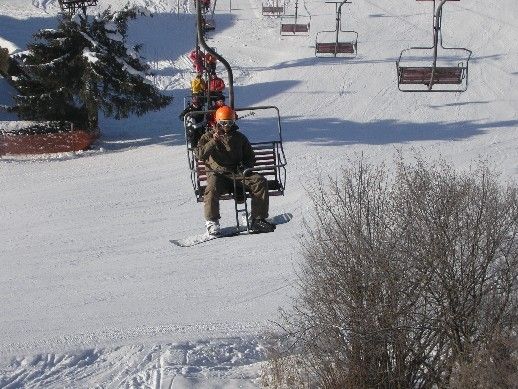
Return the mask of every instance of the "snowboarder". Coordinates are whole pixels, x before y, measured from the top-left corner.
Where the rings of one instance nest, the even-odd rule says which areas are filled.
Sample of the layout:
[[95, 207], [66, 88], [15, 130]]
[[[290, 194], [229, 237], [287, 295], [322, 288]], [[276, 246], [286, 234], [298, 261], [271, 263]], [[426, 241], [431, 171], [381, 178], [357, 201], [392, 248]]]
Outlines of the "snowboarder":
[[238, 127], [235, 123], [236, 115], [234, 110], [227, 106], [222, 106], [215, 112], [216, 128], [204, 134], [199, 141], [195, 151], [197, 158], [204, 161], [207, 171], [207, 183], [204, 194], [204, 213], [206, 221], [206, 228], [209, 235], [218, 235], [220, 231], [220, 225], [219, 198], [221, 194], [231, 192], [234, 187], [234, 177], [246, 187], [250, 193], [251, 199], [251, 213], [252, 221], [249, 228], [252, 233], [263, 233], [275, 231], [275, 226], [267, 221], [269, 205], [268, 187], [266, 178], [259, 174], [254, 172], [243, 175], [243, 171], [254, 166], [255, 160], [255, 155], [251, 145], [245, 135], [238, 131]]
[[[213, 113], [209, 114], [207, 120], [207, 128], [212, 129], [216, 128], [216, 120], [215, 118], [216, 116], [214, 111]], [[223, 95], [222, 97], [214, 102], [211, 109], [216, 110], [225, 105], [225, 98]], [[236, 116], [236, 121], [237, 119], [237, 114]]]
[[210, 76], [209, 85], [209, 89], [211, 93], [217, 93], [222, 94], [225, 88], [225, 82], [219, 77], [215, 74], [211, 74]]
[[[196, 147], [199, 140], [205, 131], [207, 123], [205, 115], [201, 113], [196, 114], [188, 115], [184, 123], [188, 142], [192, 148]], [[185, 115], [190, 112], [196, 111], [200, 111], [203, 109], [201, 99], [197, 98], [193, 98], [192, 102], [183, 110], [179, 116], [180, 120], [184, 121]]]
[[192, 62], [194, 69], [197, 73], [201, 73], [204, 69], [203, 62], [202, 54], [199, 50], [195, 49], [189, 53], [188, 57], [191, 62]]
[[207, 72], [211, 75], [215, 75], [216, 71], [217, 59], [214, 55], [208, 52], [208, 53], [205, 54], [205, 66], [207, 70]]
[[219, 77], [215, 74], [211, 74], [210, 77], [208, 85], [210, 95], [210, 99], [211, 101], [215, 101], [220, 100], [225, 98], [223, 94], [224, 88], [225, 90], [225, 82]]

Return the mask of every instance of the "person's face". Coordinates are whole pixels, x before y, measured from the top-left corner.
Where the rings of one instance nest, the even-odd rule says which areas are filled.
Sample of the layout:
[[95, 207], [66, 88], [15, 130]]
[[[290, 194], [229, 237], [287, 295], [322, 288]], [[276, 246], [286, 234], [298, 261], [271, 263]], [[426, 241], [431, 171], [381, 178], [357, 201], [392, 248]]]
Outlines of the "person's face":
[[234, 123], [234, 120], [222, 120], [218, 121], [218, 123], [219, 128], [220, 128], [225, 132], [229, 132], [232, 127]]

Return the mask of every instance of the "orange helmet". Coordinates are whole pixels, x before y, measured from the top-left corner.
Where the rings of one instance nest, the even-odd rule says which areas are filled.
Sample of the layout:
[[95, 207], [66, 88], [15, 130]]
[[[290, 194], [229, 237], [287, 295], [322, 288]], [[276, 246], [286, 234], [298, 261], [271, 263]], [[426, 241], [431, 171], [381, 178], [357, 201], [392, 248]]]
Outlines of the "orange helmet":
[[231, 108], [228, 106], [224, 105], [217, 109], [215, 113], [215, 118], [216, 122], [218, 122], [222, 120], [235, 120], [236, 118], [235, 111]]

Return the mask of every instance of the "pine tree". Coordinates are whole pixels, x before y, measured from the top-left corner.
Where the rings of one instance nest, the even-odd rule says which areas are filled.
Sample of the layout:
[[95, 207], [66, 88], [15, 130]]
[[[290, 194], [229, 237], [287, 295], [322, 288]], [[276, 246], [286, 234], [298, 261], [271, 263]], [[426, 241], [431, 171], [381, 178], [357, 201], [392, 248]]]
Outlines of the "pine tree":
[[4, 75], [7, 74], [9, 66], [9, 53], [8, 49], [0, 47], [0, 75]]
[[105, 115], [119, 119], [127, 117], [131, 114], [141, 115], [151, 110], [156, 110], [164, 107], [171, 102], [171, 97], [163, 95], [145, 78], [150, 68], [139, 55], [140, 45], [130, 48], [126, 46], [128, 20], [138, 17], [139, 9], [126, 7], [122, 11], [112, 12], [110, 8], [93, 18], [89, 18], [81, 12], [72, 17], [61, 15], [57, 29], [44, 29], [35, 34], [36, 41], [30, 44], [27, 51], [17, 57], [22, 72], [15, 84], [21, 93], [15, 99], [17, 104], [14, 110], [24, 119], [33, 120], [46, 120], [71, 121], [79, 125], [92, 129], [96, 128], [98, 111], [102, 111]]

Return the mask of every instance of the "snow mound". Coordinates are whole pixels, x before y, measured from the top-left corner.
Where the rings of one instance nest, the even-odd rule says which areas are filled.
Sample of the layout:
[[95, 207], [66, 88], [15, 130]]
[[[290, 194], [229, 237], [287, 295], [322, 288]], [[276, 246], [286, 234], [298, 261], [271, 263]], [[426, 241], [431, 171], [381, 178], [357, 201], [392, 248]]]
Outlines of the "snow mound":
[[66, 386], [80, 382], [82, 387], [114, 387], [139, 388], [149, 387], [174, 388], [198, 388], [209, 387], [213, 388], [216, 384], [226, 388], [259, 388], [258, 370], [260, 365], [266, 358], [263, 345], [264, 339], [258, 338], [229, 338], [194, 342], [157, 344], [149, 346], [139, 345], [97, 349], [88, 349], [72, 353], [50, 354], [37, 354], [30, 357], [13, 357], [7, 367], [0, 371], [0, 387], [5, 388], [28, 387], [52, 387], [60, 385]]

